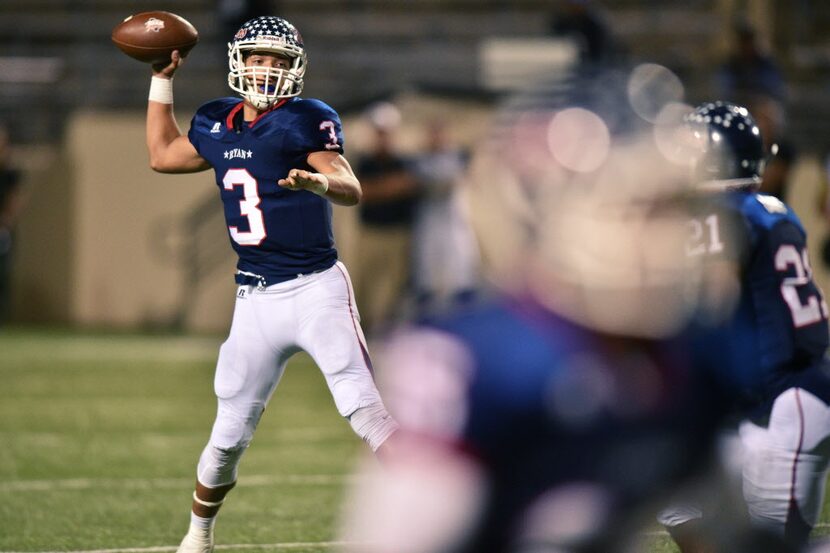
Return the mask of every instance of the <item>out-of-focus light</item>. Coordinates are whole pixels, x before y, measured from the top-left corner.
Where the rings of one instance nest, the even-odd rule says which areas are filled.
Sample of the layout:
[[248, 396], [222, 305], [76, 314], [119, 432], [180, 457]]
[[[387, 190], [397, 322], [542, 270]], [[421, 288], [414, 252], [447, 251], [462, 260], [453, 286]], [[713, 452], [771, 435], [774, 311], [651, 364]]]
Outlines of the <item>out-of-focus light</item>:
[[683, 117], [692, 112], [693, 108], [686, 104], [673, 102], [665, 105], [657, 116], [653, 130], [655, 142], [661, 154], [672, 163], [684, 165], [688, 165], [702, 153], [701, 136], [683, 122]]
[[533, 550], [532, 544], [544, 544], [544, 551], [552, 551], [559, 553], [560, 549], [553, 549], [557, 543], [572, 543], [583, 539], [605, 523], [611, 503], [608, 493], [597, 485], [586, 482], [570, 484], [553, 489], [542, 496], [532, 505], [523, 526], [521, 541], [529, 546], [527, 550]]
[[632, 71], [629, 77], [627, 89], [629, 103], [638, 116], [651, 123], [655, 123], [661, 111], [667, 104], [681, 102], [684, 96], [684, 88], [680, 80], [672, 71], [660, 65], [651, 63], [646, 63], [638, 66]]
[[557, 113], [550, 122], [548, 129], [548, 145], [553, 156], [563, 167], [576, 172], [587, 173], [595, 170], [601, 166], [607, 158], [610, 147], [610, 133], [604, 121], [594, 113], [582, 108], [570, 108]]

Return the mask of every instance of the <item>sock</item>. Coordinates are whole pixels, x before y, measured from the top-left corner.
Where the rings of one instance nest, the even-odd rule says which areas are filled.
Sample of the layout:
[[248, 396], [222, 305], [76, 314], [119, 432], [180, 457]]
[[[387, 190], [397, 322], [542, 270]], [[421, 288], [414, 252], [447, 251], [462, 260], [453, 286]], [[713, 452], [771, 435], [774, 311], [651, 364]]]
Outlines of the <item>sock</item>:
[[354, 431], [371, 447], [372, 451], [377, 451], [378, 449], [388, 437], [398, 429], [398, 425], [394, 419], [388, 414], [382, 402], [359, 408], [353, 413], [347, 417]]
[[215, 516], [210, 518], [205, 518], [198, 516], [194, 513], [191, 512], [191, 527], [205, 531], [206, 530], [210, 530], [214, 525], [216, 518]]

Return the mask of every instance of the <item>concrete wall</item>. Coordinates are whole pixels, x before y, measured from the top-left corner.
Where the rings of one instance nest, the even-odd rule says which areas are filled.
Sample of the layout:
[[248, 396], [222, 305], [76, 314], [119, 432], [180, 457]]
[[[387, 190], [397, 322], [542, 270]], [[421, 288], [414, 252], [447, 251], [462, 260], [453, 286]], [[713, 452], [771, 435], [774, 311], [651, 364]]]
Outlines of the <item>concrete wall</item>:
[[[29, 171], [27, 186], [31, 194], [19, 234], [19, 253], [15, 270], [16, 319], [34, 322], [67, 322], [84, 326], [123, 328], [165, 324], [174, 318], [184, 288], [181, 269], [160, 253], [153, 239], [208, 196], [216, 193], [211, 172], [189, 175], [163, 175], [152, 172], [147, 165], [143, 113], [77, 113], [70, 121], [64, 147], [44, 170]], [[214, 330], [228, 327], [233, 297], [232, 273], [234, 262], [229, 246], [222, 278], [209, 279], [199, 293], [212, 300], [203, 302], [196, 298], [197, 309], [188, 325], [192, 329]], [[224, 229], [219, 226], [214, 239], [228, 244]]]
[[23, 185], [27, 200], [17, 228], [12, 277], [12, 316], [14, 320], [29, 322], [55, 321], [64, 322], [70, 319], [71, 288], [74, 276], [72, 254], [74, 238], [73, 217], [74, 202], [72, 195], [74, 187], [72, 161], [66, 153], [47, 149], [24, 156], [23, 171]]
[[[164, 322], [174, 317], [177, 300], [183, 292], [181, 273], [173, 263], [167, 262], [154, 249], [153, 234], [165, 225], [173, 225], [206, 195], [216, 193], [212, 172], [187, 175], [161, 175], [150, 170], [147, 163], [143, 117], [135, 115], [81, 113], [72, 120], [67, 138], [70, 155], [75, 161], [74, 217], [75, 225], [74, 271], [77, 277], [73, 284], [71, 310], [73, 320], [82, 324], [104, 324], [118, 326]], [[215, 326], [214, 319], [221, 318], [221, 326], [226, 326], [230, 311], [227, 302], [216, 304], [215, 312], [205, 313], [198, 326]], [[215, 240], [228, 241], [223, 228], [217, 228]], [[227, 294], [218, 295], [232, 297], [232, 281], [227, 281]], [[228, 272], [234, 267], [232, 257], [227, 255]]]

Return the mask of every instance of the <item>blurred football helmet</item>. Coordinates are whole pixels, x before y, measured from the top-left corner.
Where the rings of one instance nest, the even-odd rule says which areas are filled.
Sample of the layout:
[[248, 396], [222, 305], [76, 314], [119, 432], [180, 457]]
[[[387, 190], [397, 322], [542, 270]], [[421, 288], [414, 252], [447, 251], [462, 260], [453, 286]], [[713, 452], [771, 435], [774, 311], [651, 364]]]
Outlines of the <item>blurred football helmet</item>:
[[500, 113], [489, 139], [480, 142], [473, 158], [467, 196], [470, 218], [479, 243], [487, 276], [500, 288], [514, 295], [530, 296], [550, 310], [587, 327], [607, 333], [646, 337], [671, 335], [695, 313], [710, 308], [701, 304], [702, 263], [686, 257], [685, 248], [693, 206], [689, 200], [688, 157], [674, 157], [687, 133], [682, 117], [691, 109], [682, 103], [683, 88], [677, 77], [666, 68], [651, 65], [634, 67], [585, 68], [553, 77], [514, 97]]
[[695, 185], [700, 188], [718, 190], [730, 188], [756, 187], [760, 185], [765, 163], [764, 148], [760, 129], [746, 108], [731, 103], [718, 101], [705, 103], [697, 107], [685, 120], [690, 129], [698, 150], [693, 161], [693, 177]]
[[[301, 35], [293, 25], [280, 17], [272, 16], [261, 16], [245, 22], [228, 45], [229, 69], [228, 80], [230, 88], [238, 93], [260, 111], [267, 109], [281, 99], [293, 97], [301, 94], [307, 59]], [[287, 69], [246, 66], [244, 61], [253, 52], [260, 52], [284, 55], [291, 59], [291, 66]]]

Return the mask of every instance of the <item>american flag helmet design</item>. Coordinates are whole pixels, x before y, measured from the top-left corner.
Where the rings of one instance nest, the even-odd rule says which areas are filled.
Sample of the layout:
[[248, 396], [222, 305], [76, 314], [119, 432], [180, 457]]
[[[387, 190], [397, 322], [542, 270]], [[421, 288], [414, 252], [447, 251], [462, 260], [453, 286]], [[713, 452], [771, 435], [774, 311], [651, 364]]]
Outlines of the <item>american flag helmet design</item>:
[[248, 21], [239, 29], [234, 37], [232, 42], [236, 42], [242, 40], [249, 40], [261, 37], [268, 37], [277, 41], [283, 41], [299, 49], [303, 49], [303, 40], [298, 30], [290, 23], [284, 19], [276, 16], [261, 16]]

